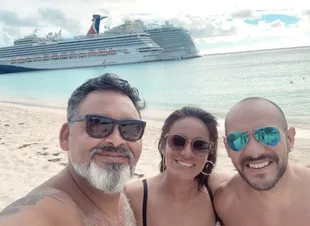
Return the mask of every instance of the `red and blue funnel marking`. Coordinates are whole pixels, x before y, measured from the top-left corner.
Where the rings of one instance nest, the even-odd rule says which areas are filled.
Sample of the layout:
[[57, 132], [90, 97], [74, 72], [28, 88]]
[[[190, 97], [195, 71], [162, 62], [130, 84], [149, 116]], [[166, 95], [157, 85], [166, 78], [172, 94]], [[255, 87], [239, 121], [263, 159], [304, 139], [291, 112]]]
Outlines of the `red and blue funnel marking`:
[[100, 21], [103, 19], [107, 18], [107, 16], [93, 15], [93, 19], [92, 20], [93, 22], [88, 31], [87, 35], [92, 34], [99, 34], [100, 26]]

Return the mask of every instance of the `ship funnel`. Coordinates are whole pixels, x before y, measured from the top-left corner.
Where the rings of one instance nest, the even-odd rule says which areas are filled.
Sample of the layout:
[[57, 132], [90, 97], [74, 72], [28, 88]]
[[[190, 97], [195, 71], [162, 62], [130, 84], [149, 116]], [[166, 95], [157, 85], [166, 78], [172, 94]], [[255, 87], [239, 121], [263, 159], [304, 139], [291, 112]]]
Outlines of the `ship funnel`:
[[99, 34], [100, 28], [100, 21], [103, 19], [107, 18], [107, 16], [101, 16], [97, 14], [94, 14], [92, 19], [92, 23], [87, 33], [87, 35], [92, 34]]

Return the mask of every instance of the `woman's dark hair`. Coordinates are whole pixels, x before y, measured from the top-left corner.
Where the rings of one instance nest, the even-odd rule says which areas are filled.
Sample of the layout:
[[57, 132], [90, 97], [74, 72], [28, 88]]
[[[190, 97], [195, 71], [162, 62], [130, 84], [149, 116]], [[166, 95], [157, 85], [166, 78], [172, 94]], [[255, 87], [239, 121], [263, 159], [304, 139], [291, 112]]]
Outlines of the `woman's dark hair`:
[[[204, 110], [197, 107], [184, 107], [175, 111], [167, 117], [164, 123], [158, 145], [158, 149], [161, 157], [160, 165], [159, 167], [162, 173], [165, 169], [162, 150], [164, 150], [166, 144], [166, 140], [165, 136], [170, 130], [173, 124], [177, 121], [183, 118], [187, 117], [191, 117], [196, 118], [202, 121], [207, 127], [210, 134], [210, 141], [214, 144], [208, 156], [208, 160], [216, 164], [217, 155], [217, 151], [218, 143], [217, 145], [218, 137], [218, 132], [217, 128], [218, 124], [216, 119], [213, 115], [209, 113]], [[200, 173], [195, 177], [198, 181], [199, 186], [207, 184], [208, 176]], [[209, 174], [213, 171], [213, 164], [206, 163], [203, 169], [203, 173]]]

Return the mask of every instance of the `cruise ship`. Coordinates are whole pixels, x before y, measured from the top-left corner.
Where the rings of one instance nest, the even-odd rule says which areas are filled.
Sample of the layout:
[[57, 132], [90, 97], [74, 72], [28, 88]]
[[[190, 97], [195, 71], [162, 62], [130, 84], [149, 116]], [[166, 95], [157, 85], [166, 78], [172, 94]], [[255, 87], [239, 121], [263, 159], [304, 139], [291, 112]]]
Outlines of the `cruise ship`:
[[14, 45], [0, 48], [0, 74], [22, 72], [38, 70], [65, 69], [71, 68], [86, 67], [103, 66], [164, 60], [190, 58], [199, 56], [199, 52], [189, 34], [182, 28], [175, 28], [171, 25], [158, 28], [146, 28], [142, 21], [138, 20], [133, 22], [127, 21], [122, 25], [106, 30], [101, 34], [99, 30], [101, 20], [107, 18], [99, 15], [93, 15], [92, 23], [86, 35], [80, 36], [76, 36], [70, 39], [63, 38], [60, 33], [49, 33], [45, 38], [39, 38], [36, 33], [14, 41]]
[[151, 38], [164, 49], [159, 55], [159, 60], [185, 59], [190, 58], [201, 57], [200, 52], [197, 48], [194, 41], [190, 35], [187, 30], [181, 27], [175, 27], [166, 20], [165, 25], [160, 26], [156, 24], [154, 25], [150, 25], [145, 31], [150, 34]]

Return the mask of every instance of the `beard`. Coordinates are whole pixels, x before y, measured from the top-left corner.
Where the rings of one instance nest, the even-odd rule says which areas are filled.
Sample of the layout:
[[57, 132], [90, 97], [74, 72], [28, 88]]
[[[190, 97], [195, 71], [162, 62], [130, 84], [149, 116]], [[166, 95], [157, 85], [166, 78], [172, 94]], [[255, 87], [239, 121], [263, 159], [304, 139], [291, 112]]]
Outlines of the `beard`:
[[[258, 191], [267, 191], [273, 188], [283, 176], [286, 170], [287, 164], [287, 157], [286, 159], [282, 159], [282, 161], [275, 155], [268, 154], [270, 155], [259, 156], [259, 157], [254, 159], [254, 158], [249, 157], [242, 160], [238, 167], [236, 164], [235, 167], [241, 177], [246, 181], [249, 186]], [[274, 164], [276, 169], [273, 171], [266, 174], [257, 175], [255, 178], [249, 178], [244, 171], [246, 166], [245, 167], [245, 162], [250, 163], [256, 160], [263, 160], [272, 161], [272, 164]]]
[[[121, 192], [124, 188], [127, 183], [133, 175], [135, 169], [135, 165], [133, 162], [133, 156], [132, 152], [125, 148], [108, 146], [105, 146], [100, 148], [94, 148], [90, 153], [90, 160], [89, 164], [77, 163], [74, 162], [71, 155], [69, 150], [69, 160], [74, 170], [77, 174], [88, 182], [91, 186], [108, 194], [115, 194]], [[119, 163], [115, 163], [111, 162], [109, 163], [105, 163], [103, 167], [99, 167], [93, 160], [93, 156], [97, 153], [103, 153], [105, 152], [111, 152], [124, 154], [129, 160], [129, 164]]]

